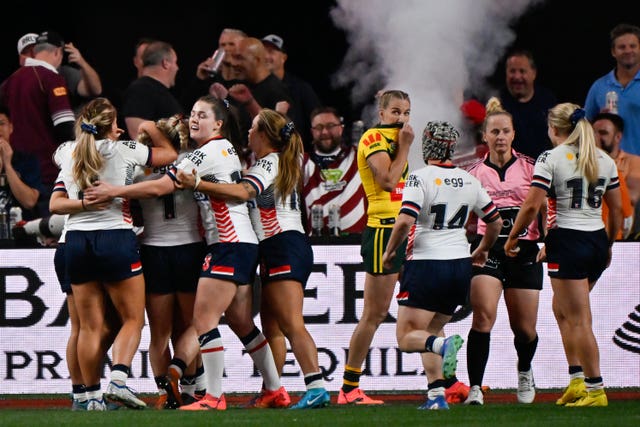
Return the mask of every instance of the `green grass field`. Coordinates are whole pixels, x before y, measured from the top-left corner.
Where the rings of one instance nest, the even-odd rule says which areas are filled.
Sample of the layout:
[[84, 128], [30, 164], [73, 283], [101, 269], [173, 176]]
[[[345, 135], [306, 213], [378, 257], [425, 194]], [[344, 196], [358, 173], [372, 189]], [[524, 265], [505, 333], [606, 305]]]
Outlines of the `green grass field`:
[[530, 405], [506, 404], [488, 404], [477, 406], [452, 405], [450, 411], [424, 411], [416, 409], [416, 404], [398, 403], [388, 404], [380, 407], [332, 406], [322, 409], [296, 411], [284, 409], [249, 409], [231, 408], [223, 412], [209, 411], [203, 412], [159, 411], [150, 409], [138, 411], [124, 409], [110, 412], [72, 412], [68, 409], [4, 409], [0, 411], [0, 426], [149, 426], [171, 427], [178, 426], [222, 425], [227, 426], [337, 426], [363, 427], [368, 426], [406, 426], [431, 425], [435, 427], [452, 426], [561, 426], [565, 427], [606, 426], [640, 426], [640, 400], [610, 401], [608, 408], [570, 408], [558, 407], [552, 403], [537, 403]]

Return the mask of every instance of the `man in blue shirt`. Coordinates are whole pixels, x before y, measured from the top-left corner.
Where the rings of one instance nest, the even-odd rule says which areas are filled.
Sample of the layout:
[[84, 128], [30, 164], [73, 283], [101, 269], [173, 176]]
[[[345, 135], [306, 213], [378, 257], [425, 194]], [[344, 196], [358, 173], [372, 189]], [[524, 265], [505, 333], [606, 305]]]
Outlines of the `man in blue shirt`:
[[[594, 82], [589, 91], [585, 103], [586, 116], [591, 120], [600, 112], [609, 112], [616, 113], [623, 118], [625, 125], [625, 130], [620, 143], [620, 148], [628, 163], [627, 183], [631, 200], [638, 212], [640, 196], [640, 28], [636, 26], [627, 24], [619, 24], [610, 32], [611, 46], [611, 54], [616, 61], [616, 65], [614, 69]], [[611, 91], [617, 95], [617, 105], [607, 105], [607, 95]], [[638, 225], [636, 220], [636, 230]]]

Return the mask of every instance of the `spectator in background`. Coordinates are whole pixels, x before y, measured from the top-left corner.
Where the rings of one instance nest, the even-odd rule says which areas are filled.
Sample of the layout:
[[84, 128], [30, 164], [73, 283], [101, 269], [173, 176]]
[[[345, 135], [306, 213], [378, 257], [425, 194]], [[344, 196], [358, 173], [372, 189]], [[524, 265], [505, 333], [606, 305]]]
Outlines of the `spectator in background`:
[[229, 87], [231, 82], [237, 81], [243, 77], [233, 66], [233, 55], [236, 51], [241, 40], [247, 38], [248, 36], [244, 31], [232, 28], [224, 28], [219, 36], [218, 45], [218, 49], [221, 49], [225, 51], [225, 55], [222, 61], [221, 67], [217, 75], [217, 80]]
[[[143, 61], [142, 57], [146, 48], [150, 43], [155, 41], [155, 39], [148, 37], [142, 37], [137, 40], [133, 52], [132, 62], [136, 70], [136, 76], [134, 81], [142, 76], [143, 70]], [[126, 90], [126, 88], [119, 87], [117, 90], [117, 101], [114, 101], [114, 105], [118, 106], [118, 122], [125, 123], [125, 119], [121, 108]], [[125, 131], [122, 136], [123, 139], [134, 139], [135, 135], [131, 138], [125, 128]]]
[[143, 62], [142, 76], [133, 81], [126, 90], [124, 95], [123, 104], [121, 108], [129, 137], [136, 138], [140, 123], [146, 120], [154, 121], [162, 118], [166, 118], [183, 112], [182, 107], [171, 91], [175, 84], [176, 75], [179, 69], [177, 54], [171, 45], [163, 41], [152, 41], [144, 50], [142, 58]]
[[312, 86], [305, 80], [285, 69], [285, 63], [288, 57], [284, 47], [284, 40], [279, 36], [274, 34], [270, 34], [262, 38], [262, 41], [267, 53], [267, 64], [273, 74], [285, 84], [294, 103], [296, 108], [292, 110], [289, 116], [295, 124], [296, 128], [301, 130], [300, 133], [303, 139], [305, 151], [308, 152], [313, 149], [312, 141], [314, 136], [310, 131], [310, 120], [311, 112], [316, 108], [321, 106], [320, 99]]
[[[628, 169], [627, 157], [626, 153], [620, 151], [619, 145], [623, 135], [624, 129], [624, 121], [619, 115], [610, 113], [599, 113], [592, 119], [592, 125], [594, 129], [596, 140], [596, 145], [607, 153], [617, 164], [620, 185], [620, 189], [622, 201], [623, 225], [615, 240], [622, 240], [627, 238], [631, 232], [634, 219], [634, 208], [631, 202], [626, 182], [626, 176]], [[608, 207], [605, 201], [603, 204], [603, 220], [607, 225]]]
[[[3, 105], [0, 105], [0, 211], [6, 212], [8, 219], [10, 215], [10, 209], [15, 206], [22, 208], [22, 220], [27, 221], [40, 217], [37, 207], [41, 194], [45, 193], [40, 175], [40, 166], [37, 159], [34, 155], [12, 150], [10, 138], [13, 131], [9, 109]], [[14, 234], [15, 247], [37, 247], [35, 237], [21, 234], [19, 238]]]
[[156, 40], [152, 38], [148, 37], [141, 37], [136, 43], [134, 49], [134, 55], [132, 59], [133, 64], [137, 71], [136, 78], [142, 77], [144, 68], [143, 61], [143, 55], [145, 50], [147, 46]]
[[[221, 91], [222, 95], [216, 97], [223, 99], [226, 97], [226, 90], [235, 84], [240, 82], [243, 75], [236, 70], [232, 64], [234, 54], [241, 39], [248, 37], [242, 30], [230, 28], [226, 28], [221, 31], [218, 41], [217, 48], [212, 56], [208, 57], [198, 65], [195, 76], [187, 86], [182, 95], [181, 102], [186, 110], [190, 109], [197, 99], [205, 94], [209, 93], [211, 87], [216, 83], [213, 92]], [[220, 52], [224, 52], [224, 56], [217, 71], [213, 69], [215, 60], [214, 56]]]
[[[623, 153], [628, 166], [625, 171], [630, 198], [635, 207], [636, 213], [640, 210], [640, 27], [622, 23], [613, 28], [610, 33], [611, 48], [610, 52], [616, 63], [614, 69], [594, 82], [590, 88], [585, 103], [586, 116], [591, 120], [600, 112], [604, 111], [618, 114], [624, 121], [624, 133], [620, 142], [620, 149]], [[617, 105], [606, 106], [608, 92], [614, 92], [617, 96]], [[636, 221], [633, 233], [640, 231], [640, 221]], [[612, 111], [611, 107], [615, 107], [616, 111]]]
[[[216, 98], [225, 98], [229, 95], [229, 99], [237, 108], [239, 121], [243, 138], [242, 144], [246, 147], [248, 142], [247, 136], [252, 120], [262, 108], [268, 108], [276, 110], [284, 114], [295, 114], [293, 102], [285, 85], [271, 72], [267, 63], [267, 57], [266, 50], [262, 42], [256, 38], [248, 37], [240, 40], [236, 50], [232, 56], [233, 70], [243, 77], [243, 82], [235, 84], [226, 91], [214, 90]], [[220, 88], [219, 83], [212, 86]]]
[[34, 47], [34, 57], [25, 59], [24, 65], [5, 80], [0, 87], [0, 102], [8, 107], [12, 114], [13, 131], [11, 144], [14, 150], [32, 154], [38, 158], [44, 191], [38, 206], [40, 215], [48, 216], [48, 199], [59, 171], [52, 159], [52, 155], [60, 143], [74, 139], [74, 115], [68, 95], [68, 91], [65, 80], [57, 71], [63, 60], [64, 50], [64, 42], [61, 36], [56, 33], [49, 31], [40, 34]]
[[28, 221], [40, 217], [37, 207], [37, 203], [41, 195], [46, 192], [42, 185], [39, 166], [37, 158], [33, 155], [13, 150], [10, 139], [13, 129], [9, 108], [0, 104], [0, 210], [6, 210], [8, 218], [10, 207], [17, 206], [21, 208], [23, 220]]
[[24, 66], [27, 58], [33, 58], [34, 54], [33, 51], [38, 35], [37, 33], [28, 33], [19, 38], [17, 44], [17, 48], [19, 63], [20, 66]]
[[319, 203], [323, 208], [323, 225], [328, 226], [328, 215], [329, 205], [336, 204], [340, 210], [340, 231], [347, 233], [362, 233], [367, 220], [366, 215], [367, 203], [357, 165], [357, 151], [355, 146], [344, 141], [343, 136], [344, 125], [336, 109], [332, 107], [320, 107], [313, 110], [310, 116], [313, 150], [304, 154], [303, 169], [303, 181], [302, 196], [304, 200], [306, 216], [305, 227], [308, 233], [312, 231], [311, 216], [311, 206]]
[[[71, 43], [64, 43], [64, 51], [67, 56], [67, 64], [63, 63], [58, 69], [59, 74], [63, 76], [66, 82], [69, 93], [70, 101], [75, 112], [79, 112], [83, 103], [102, 94], [102, 83], [99, 75], [95, 69], [85, 60], [78, 48]], [[37, 42], [38, 34], [32, 33], [27, 33], [18, 40], [18, 51], [20, 64], [22, 67], [27, 57], [33, 57], [34, 48]]]
[[506, 85], [500, 90], [499, 97], [504, 109], [512, 115], [515, 129], [515, 139], [512, 147], [519, 152], [535, 159], [539, 154], [548, 149], [552, 148], [550, 140], [547, 134], [547, 111], [558, 103], [554, 94], [548, 89], [536, 83], [537, 69], [532, 53], [526, 50], [515, 50], [508, 54], [505, 65]]
[[[37, 205], [41, 195], [45, 193], [41, 180], [39, 163], [37, 158], [33, 155], [13, 150], [10, 139], [13, 128], [8, 108], [0, 104], [0, 212], [6, 214], [6, 223], [0, 224], [0, 235], [5, 247], [27, 248], [40, 246], [35, 236], [29, 236], [22, 232], [22, 227], [26, 222], [40, 217]], [[11, 210], [15, 207], [21, 209], [21, 221], [11, 225]], [[10, 236], [11, 241], [7, 240]]]

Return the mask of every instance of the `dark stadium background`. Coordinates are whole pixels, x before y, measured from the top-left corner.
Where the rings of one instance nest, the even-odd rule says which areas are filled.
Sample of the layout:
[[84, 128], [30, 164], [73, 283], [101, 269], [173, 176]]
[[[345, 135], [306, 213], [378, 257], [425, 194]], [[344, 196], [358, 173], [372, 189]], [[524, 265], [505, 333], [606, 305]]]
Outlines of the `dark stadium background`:
[[[18, 9], [11, 14], [4, 12], [0, 42], [0, 80], [4, 80], [17, 66], [16, 41], [23, 33], [48, 29], [55, 30], [74, 43], [102, 77], [105, 95], [116, 102], [118, 95], [134, 77], [134, 69], [131, 63], [135, 41], [142, 36], [151, 36], [171, 42], [177, 50], [180, 68], [175, 89], [177, 93], [193, 75], [197, 64], [214, 51], [221, 28], [237, 27], [258, 38], [274, 32], [284, 38], [289, 55], [288, 69], [311, 82], [324, 103], [338, 106], [348, 120], [357, 116], [359, 107], [350, 105], [348, 88], [333, 88], [330, 76], [337, 71], [348, 47], [344, 32], [334, 26], [328, 11], [336, 5], [333, 0], [256, 2], [252, 1], [151, 3], [131, 2], [125, 7], [117, 3], [15, 3], [12, 7]], [[640, 15], [633, 13], [632, 1], [612, 0], [593, 6], [574, 0], [548, 0], [531, 7], [512, 27], [518, 36], [515, 43], [533, 51], [539, 66], [538, 81], [552, 89], [561, 101], [570, 101], [582, 104], [592, 81], [612, 68], [614, 62], [609, 53], [608, 33], [615, 24], [625, 22], [640, 25]], [[500, 84], [503, 78], [501, 60], [490, 82]]]

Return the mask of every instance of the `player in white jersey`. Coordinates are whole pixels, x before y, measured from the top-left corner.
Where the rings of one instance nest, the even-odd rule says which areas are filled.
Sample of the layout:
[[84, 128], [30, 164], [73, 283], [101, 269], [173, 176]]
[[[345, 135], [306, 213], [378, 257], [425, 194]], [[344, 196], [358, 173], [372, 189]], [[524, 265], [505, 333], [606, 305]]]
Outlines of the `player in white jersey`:
[[[611, 261], [611, 247], [622, 224], [621, 199], [616, 164], [606, 153], [596, 147], [593, 129], [585, 117], [585, 111], [576, 104], [562, 103], [551, 109], [548, 116], [549, 136], [555, 148], [542, 153], [537, 160], [531, 188], [519, 212], [504, 248], [507, 255], [514, 256], [518, 253], [518, 236], [531, 222], [548, 196], [548, 231], [541, 257], [546, 256], [553, 292], [553, 310], [559, 327], [572, 381], [556, 404], [570, 406], [608, 406], [600, 370], [598, 345], [592, 329], [589, 292]], [[602, 205], [603, 197], [610, 209], [609, 223], [606, 229], [602, 220]]]
[[[160, 197], [139, 199], [144, 227], [139, 237], [141, 258], [146, 288], [146, 309], [150, 332], [149, 359], [159, 394], [155, 407], [160, 409], [165, 407], [167, 395], [162, 385], [171, 360], [170, 340], [175, 348], [175, 342], [191, 324], [198, 280], [206, 247], [199, 225], [198, 208], [192, 191], [185, 190], [171, 193]], [[169, 139], [179, 153], [177, 163], [195, 148], [189, 146], [189, 127], [181, 114], [157, 120], [156, 125]], [[206, 387], [201, 358], [197, 357], [188, 367], [181, 381], [183, 400], [193, 401], [205, 395]], [[168, 172], [170, 166], [137, 168], [134, 182], [158, 179]], [[149, 145], [148, 134], [138, 134], [138, 140]]]
[[[68, 272], [66, 271], [65, 243], [66, 228], [63, 226], [60, 236], [57, 240], [57, 245], [54, 256], [54, 268], [62, 291], [66, 296], [67, 309], [69, 314], [70, 332], [66, 347], [66, 362], [72, 386], [72, 411], [82, 411], [87, 409], [88, 403], [85, 384], [79, 364], [77, 347], [80, 327], [79, 318]], [[112, 305], [111, 300], [107, 297], [104, 302], [108, 305], [105, 309], [105, 326], [102, 331], [101, 345], [102, 353], [106, 355], [108, 349], [111, 345], [115, 336], [121, 325], [116, 309]], [[61, 170], [55, 184], [52, 197], [68, 197], [64, 184]], [[68, 215], [64, 215], [65, 225]]]
[[104, 396], [137, 408], [146, 407], [145, 403], [136, 397], [126, 385], [132, 360], [138, 349], [144, 320], [144, 283], [135, 235], [133, 231], [127, 201], [118, 199], [107, 205], [85, 201], [82, 197], [83, 192], [98, 179], [117, 184], [124, 184], [131, 181], [134, 166], [148, 164], [158, 165], [170, 163], [178, 156], [169, 141], [155, 128], [154, 122], [144, 122], [141, 126], [159, 146], [151, 148], [132, 141], [118, 141], [121, 130], [117, 128], [117, 111], [106, 98], [97, 98], [86, 105], [75, 124], [76, 141], [66, 143], [57, 148], [54, 159], [61, 169], [61, 183], [68, 191], [64, 197], [60, 191], [53, 194], [50, 203], [51, 213], [69, 214], [66, 224], [65, 247], [65, 266], [71, 282], [80, 325], [78, 341], [78, 357], [87, 392], [89, 410], [105, 410], [106, 406], [100, 388], [100, 374], [104, 353], [100, 344], [105, 316], [105, 289], [119, 314], [123, 323], [113, 344], [113, 365], [110, 382]]
[[[458, 306], [466, 303], [471, 277], [472, 264], [481, 266], [486, 262], [489, 250], [497, 238], [501, 227], [500, 214], [491, 199], [478, 180], [467, 172], [454, 166], [451, 161], [459, 133], [448, 122], [429, 122], [423, 133], [423, 157], [427, 166], [412, 172], [405, 183], [402, 206], [383, 256], [384, 266], [391, 265], [401, 242], [408, 238], [406, 257], [397, 300], [399, 305], [396, 334], [400, 350], [406, 352], [420, 352], [428, 381], [428, 398], [420, 408], [432, 410], [449, 409], [445, 397], [445, 379], [455, 375], [457, 362], [456, 355], [463, 341], [459, 334], [444, 338], [444, 327]], [[488, 225], [482, 241], [471, 255], [464, 226], [472, 211]]]
[[[208, 246], [199, 278], [192, 324], [178, 340], [163, 386], [167, 393], [167, 407], [178, 407], [182, 410], [225, 410], [227, 406], [222, 387], [224, 364], [224, 345], [218, 326], [223, 313], [230, 327], [239, 338], [262, 374], [265, 389], [280, 397], [285, 407], [290, 401], [287, 391], [282, 387], [270, 348], [265, 337], [252, 320], [252, 291], [258, 259], [258, 242], [250, 220], [246, 202], [209, 197], [198, 189], [196, 184], [194, 193], [199, 206], [206, 239]], [[100, 200], [121, 196], [133, 198], [157, 197], [181, 190], [176, 181], [176, 170], [196, 171], [202, 182], [234, 183], [240, 179], [242, 167], [233, 141], [239, 141], [237, 124], [230, 112], [228, 103], [208, 95], [197, 100], [192, 109], [189, 121], [191, 137], [199, 146], [160, 179], [118, 187], [100, 185], [87, 191], [87, 195]], [[207, 380], [207, 393], [201, 400], [184, 406], [179, 391], [178, 382], [187, 367], [195, 358], [200, 351]]]
[[[253, 120], [249, 133], [249, 146], [257, 160], [238, 184], [203, 182], [195, 169], [192, 174], [179, 173], [178, 178], [183, 185], [193, 187], [214, 197], [229, 200], [249, 201], [252, 224], [260, 241], [260, 270], [262, 281], [262, 294], [261, 317], [264, 330], [272, 345], [280, 372], [284, 364], [286, 354], [285, 337], [289, 340], [293, 352], [303, 372], [307, 392], [291, 409], [321, 408], [329, 403], [330, 397], [324, 386], [323, 376], [318, 363], [317, 349], [314, 341], [305, 326], [302, 312], [305, 286], [313, 265], [313, 253], [301, 222], [301, 208], [299, 188], [302, 173], [300, 166], [303, 150], [302, 141], [292, 122], [278, 112], [264, 108]], [[263, 392], [255, 401], [255, 406], [261, 406], [273, 397]]]

